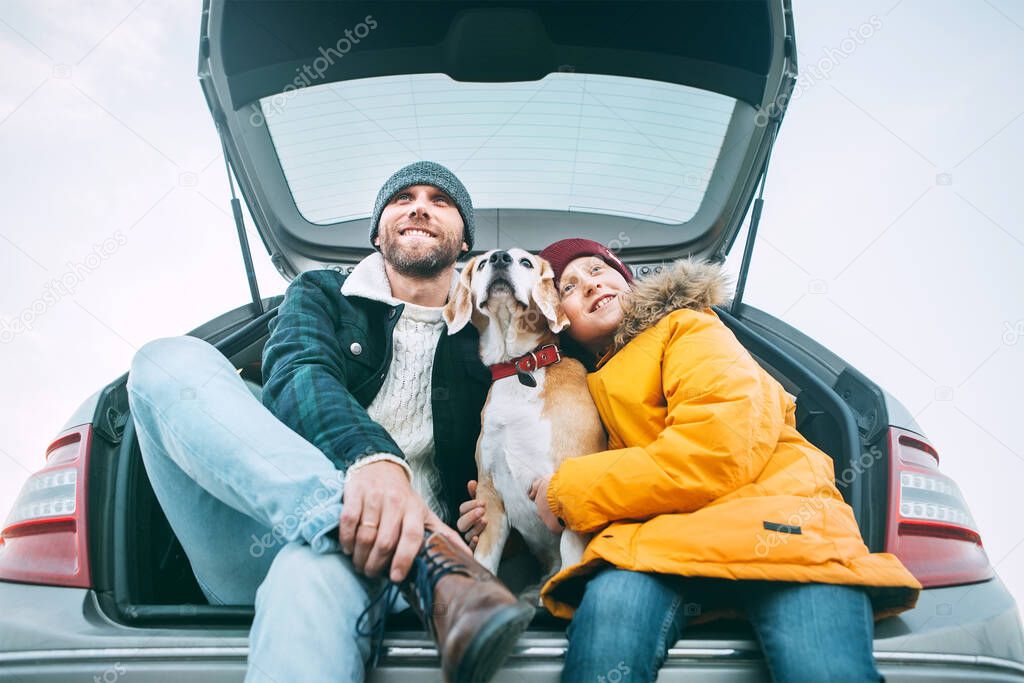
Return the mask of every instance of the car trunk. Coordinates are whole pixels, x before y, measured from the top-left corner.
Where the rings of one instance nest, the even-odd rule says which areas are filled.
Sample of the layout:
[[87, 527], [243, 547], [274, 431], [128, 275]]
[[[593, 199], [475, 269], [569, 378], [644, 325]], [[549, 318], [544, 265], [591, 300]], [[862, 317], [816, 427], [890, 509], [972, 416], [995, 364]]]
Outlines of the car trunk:
[[206, 0], [200, 33], [199, 80], [244, 199], [273, 262], [288, 280], [304, 270], [355, 262], [370, 252], [367, 224], [375, 193], [389, 173], [418, 158], [436, 160], [455, 171], [473, 194], [477, 229], [474, 252], [515, 245], [536, 252], [553, 236], [580, 233], [611, 246], [627, 264], [691, 254], [719, 260], [728, 252], [750, 205], [796, 77], [795, 39], [789, 0], [712, 0], [566, 3], [531, 0], [414, 2], [252, 2]]
[[[132, 420], [127, 420], [119, 446], [110, 453], [96, 455], [91, 500], [105, 502], [93, 506], [94, 527], [93, 550], [95, 582], [100, 605], [116, 621], [140, 627], [184, 627], [202, 625], [224, 627], [207, 631], [212, 636], [247, 627], [253, 618], [253, 606], [210, 606], [203, 597], [181, 546], [174, 536], [153, 493], [141, 461]], [[813, 368], [774, 341], [740, 319], [719, 308], [719, 314], [756, 358], [797, 400], [798, 427], [806, 437], [835, 459], [837, 472], [850, 457], [848, 444], [859, 439], [851, 409], [830, 387], [837, 377]], [[221, 330], [208, 338], [241, 369], [240, 376], [259, 395], [261, 351], [268, 337], [267, 324], [275, 314], [279, 298], [267, 302], [267, 312], [248, 323]], [[745, 622], [721, 621], [686, 631], [685, 640], [697, 642], [748, 639], [751, 634]], [[512, 588], [527, 586], [537, 568], [526, 555], [519, 554], [505, 560], [500, 574]], [[866, 517], [863, 493], [845, 487], [844, 492], [858, 514], [866, 538], [878, 537], [877, 528], [884, 523], [884, 516]], [[423, 636], [414, 617], [408, 612], [389, 621], [390, 637], [412, 641]], [[566, 624], [544, 613], [537, 616], [527, 637], [560, 637]], [[123, 377], [108, 393], [104, 401], [111, 405], [126, 405]], [[756, 313], [762, 321], [771, 318], [760, 312], [744, 306], [744, 314]]]

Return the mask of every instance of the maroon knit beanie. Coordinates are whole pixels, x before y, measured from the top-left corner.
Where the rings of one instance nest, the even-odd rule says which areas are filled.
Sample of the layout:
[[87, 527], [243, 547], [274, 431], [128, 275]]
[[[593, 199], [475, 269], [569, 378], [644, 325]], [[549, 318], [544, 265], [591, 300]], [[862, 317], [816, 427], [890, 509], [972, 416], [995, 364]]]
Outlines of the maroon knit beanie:
[[600, 243], [585, 238], [570, 238], [558, 241], [550, 245], [537, 254], [538, 256], [548, 261], [551, 265], [554, 272], [554, 280], [557, 287], [565, 267], [576, 258], [587, 256], [597, 256], [623, 276], [627, 283], [633, 284], [634, 280], [629, 268], [608, 249]]

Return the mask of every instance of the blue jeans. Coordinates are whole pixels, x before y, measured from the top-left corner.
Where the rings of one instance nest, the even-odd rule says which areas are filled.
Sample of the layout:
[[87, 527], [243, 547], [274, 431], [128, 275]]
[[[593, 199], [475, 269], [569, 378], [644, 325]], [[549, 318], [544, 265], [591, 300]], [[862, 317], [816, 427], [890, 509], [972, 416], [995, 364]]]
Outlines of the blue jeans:
[[[211, 604], [255, 605], [246, 681], [363, 680], [370, 641], [356, 632], [357, 618], [384, 583], [356, 573], [349, 557], [342, 552], [335, 532], [340, 518], [343, 476], [322, 452], [272, 415], [247, 387], [230, 362], [210, 344], [191, 336], [156, 339], [139, 348], [132, 361], [127, 387], [143, 461], [157, 499], [187, 555], [201, 589]], [[400, 598], [393, 611], [409, 606]]]
[[[869, 599], [863, 590], [847, 586], [756, 581], [737, 581], [736, 590], [757, 635], [773, 680], [788, 683], [862, 682], [883, 680], [876, 668], [872, 652], [873, 618]], [[688, 595], [685, 578], [606, 568], [587, 583], [582, 601], [568, 629], [569, 646], [561, 680], [572, 683], [620, 681], [626, 683], [654, 681], [670, 649], [680, 637], [690, 614], [699, 609], [699, 595]]]

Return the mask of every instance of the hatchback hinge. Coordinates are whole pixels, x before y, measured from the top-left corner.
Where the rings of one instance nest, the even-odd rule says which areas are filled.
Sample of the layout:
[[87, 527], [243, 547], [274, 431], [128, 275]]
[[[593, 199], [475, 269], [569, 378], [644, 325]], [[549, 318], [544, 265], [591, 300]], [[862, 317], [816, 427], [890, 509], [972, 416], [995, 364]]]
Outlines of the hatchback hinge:
[[98, 410], [92, 422], [94, 432], [100, 435], [111, 444], [117, 444], [121, 442], [124, 430], [130, 415], [127, 393], [124, 389], [124, 384], [114, 384], [103, 389], [97, 402]]
[[264, 310], [253, 265], [249, 243], [246, 235], [243, 216], [240, 203], [236, 195], [232, 169], [222, 126], [218, 124], [218, 133], [221, 140], [224, 160], [231, 194], [231, 206], [240, 245], [249, 288], [256, 316], [263, 314]]
[[756, 235], [764, 204], [763, 196], [766, 178], [770, 160], [776, 137], [781, 124], [781, 116], [770, 118], [768, 124], [771, 128], [769, 143], [759, 180], [760, 184], [758, 194], [753, 204], [750, 223], [738, 275], [735, 293], [730, 308], [731, 315], [738, 316], [738, 309], [742, 300]]

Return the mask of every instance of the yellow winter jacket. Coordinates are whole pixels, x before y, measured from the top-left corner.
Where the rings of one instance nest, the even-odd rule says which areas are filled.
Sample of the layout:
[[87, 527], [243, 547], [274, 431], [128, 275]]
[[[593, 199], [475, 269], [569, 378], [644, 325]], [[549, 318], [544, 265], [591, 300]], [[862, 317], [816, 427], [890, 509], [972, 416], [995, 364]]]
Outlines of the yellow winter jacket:
[[[709, 306], [725, 302], [726, 279], [718, 265], [684, 259], [665, 272], [637, 283], [624, 302], [625, 316], [613, 348], [588, 377], [589, 387], [608, 433], [608, 450], [565, 460], [551, 479], [548, 492], [548, 507], [573, 530], [594, 534], [580, 563], [560, 570], [542, 589], [543, 603], [554, 615], [569, 619], [580, 601], [587, 577], [608, 564], [631, 570], [720, 579], [813, 582], [868, 586], [877, 619], [913, 607], [922, 586], [893, 554], [868, 552], [851, 511], [836, 488], [832, 459], [796, 431], [794, 398], [755, 361]], [[715, 618], [714, 610], [691, 623]]]

